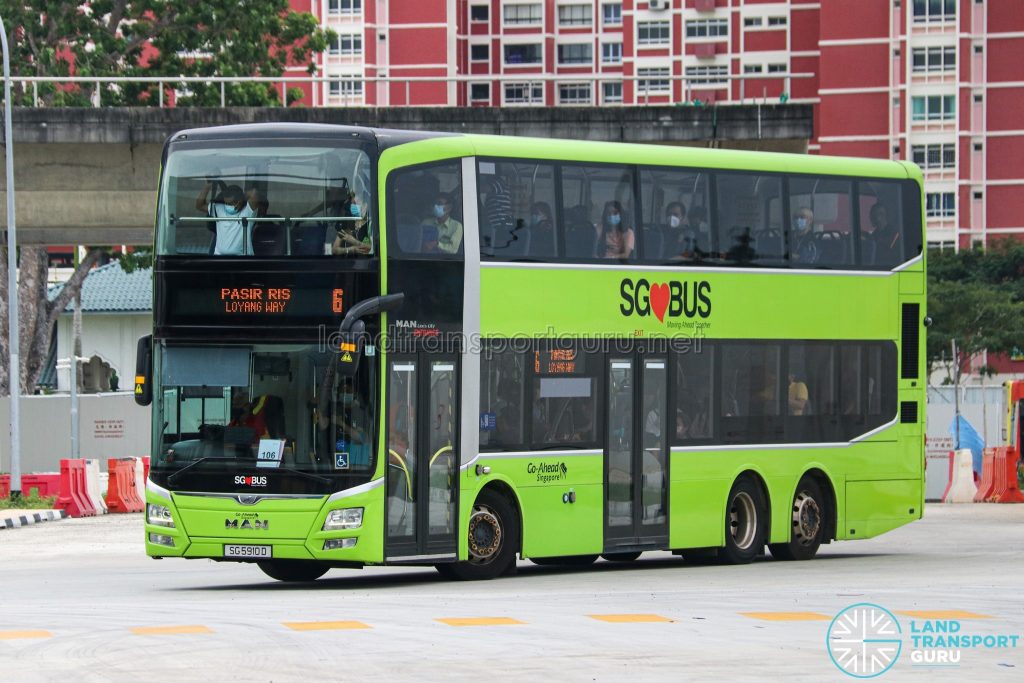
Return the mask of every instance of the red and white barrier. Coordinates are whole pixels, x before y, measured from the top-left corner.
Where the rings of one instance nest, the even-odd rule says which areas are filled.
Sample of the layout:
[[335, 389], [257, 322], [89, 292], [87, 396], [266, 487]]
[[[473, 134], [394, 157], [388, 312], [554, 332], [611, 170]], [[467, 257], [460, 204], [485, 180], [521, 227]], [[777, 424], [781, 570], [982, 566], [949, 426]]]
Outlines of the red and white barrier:
[[111, 458], [108, 462], [108, 472], [109, 476], [106, 503], [111, 513], [120, 513], [139, 512], [144, 509], [144, 502], [137, 488], [136, 477], [136, 459], [132, 458], [121, 459]]
[[96, 512], [92, 505], [88, 491], [86, 468], [86, 461], [82, 459], [61, 459], [60, 490], [55, 507], [66, 511], [70, 517], [94, 516]]
[[97, 514], [108, 514], [108, 509], [101, 493], [100, 468], [99, 460], [91, 459], [86, 460], [87, 492], [92, 506], [95, 510]]
[[949, 482], [942, 498], [943, 503], [973, 503], [977, 488], [974, 480], [972, 462], [973, 454], [968, 448], [950, 452], [950, 459]]

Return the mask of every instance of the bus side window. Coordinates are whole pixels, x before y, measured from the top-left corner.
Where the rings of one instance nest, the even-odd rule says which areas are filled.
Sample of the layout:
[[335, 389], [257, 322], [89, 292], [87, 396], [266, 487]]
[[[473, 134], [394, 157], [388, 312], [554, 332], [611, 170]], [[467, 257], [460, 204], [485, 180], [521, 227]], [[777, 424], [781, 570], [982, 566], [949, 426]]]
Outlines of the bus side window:
[[391, 243], [397, 245], [399, 252], [405, 254], [427, 254], [440, 257], [461, 254], [463, 245], [461, 161], [455, 160], [400, 170], [393, 173], [388, 182], [389, 207], [388, 224]]
[[493, 161], [481, 160], [478, 167], [478, 191], [481, 257], [499, 260], [534, 259], [543, 260], [552, 258], [556, 253], [555, 224], [555, 177], [553, 165], [528, 161]]
[[782, 220], [782, 202], [781, 181], [778, 176], [722, 173], [717, 176], [718, 209], [717, 248], [719, 257], [732, 264], [741, 265], [752, 263], [768, 265], [780, 265], [785, 255], [785, 227]]
[[837, 268], [854, 266], [852, 182], [824, 177], [794, 177], [789, 180], [790, 219], [789, 223], [788, 258], [792, 267], [818, 267]]
[[[523, 443], [524, 392], [525, 382], [525, 355], [508, 348], [502, 349], [484, 349], [480, 393], [480, 446], [484, 449], [518, 446]], [[495, 344], [508, 344], [508, 340], [495, 340]]]
[[916, 231], [916, 242], [920, 243], [920, 217], [915, 223], [904, 228], [902, 185], [896, 181], [863, 181], [858, 183], [862, 264], [870, 268], [888, 270], [905, 261], [903, 230]]
[[714, 397], [712, 368], [714, 349], [710, 342], [699, 338], [690, 348], [681, 350], [676, 357], [676, 379], [673, 387], [675, 412], [674, 442], [681, 443], [707, 439], [713, 435]]

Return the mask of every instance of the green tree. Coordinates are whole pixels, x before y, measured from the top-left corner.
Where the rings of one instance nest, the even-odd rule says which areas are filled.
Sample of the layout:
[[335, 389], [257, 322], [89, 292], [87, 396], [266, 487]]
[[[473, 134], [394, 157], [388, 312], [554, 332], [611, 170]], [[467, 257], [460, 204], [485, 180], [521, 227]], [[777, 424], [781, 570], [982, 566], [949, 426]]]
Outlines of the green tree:
[[[928, 315], [934, 322], [928, 330], [928, 357], [930, 370], [944, 370], [944, 383], [951, 384], [957, 375], [957, 367], [965, 376], [972, 360], [984, 353], [1009, 354], [1024, 347], [1024, 245], [1015, 239], [992, 243], [986, 251], [978, 249], [929, 253]], [[952, 352], [952, 341], [957, 345], [958, 353], [955, 359]], [[993, 371], [987, 365], [981, 369], [982, 374], [989, 374]]]
[[[23, 76], [202, 76], [280, 76], [288, 63], [306, 66], [309, 73], [316, 72], [312, 57], [325, 49], [334, 34], [321, 28], [313, 15], [291, 11], [288, 0], [142, 0], [95, 0], [86, 4], [40, 0], [24, 0], [6, 5], [3, 11], [12, 53], [12, 73]], [[155, 105], [159, 102], [158, 84], [101, 84], [103, 105]], [[87, 106], [96, 98], [96, 85], [78, 86], [42, 84], [37, 88], [43, 104], [50, 106]], [[258, 106], [278, 103], [280, 92], [273, 84], [245, 83], [226, 85], [226, 104], [240, 106]], [[219, 106], [220, 85], [203, 84], [179, 85], [178, 105]], [[23, 98], [31, 98], [32, 88], [23, 89]], [[296, 100], [302, 91], [289, 93], [289, 101]], [[171, 81], [165, 87], [177, 87]]]

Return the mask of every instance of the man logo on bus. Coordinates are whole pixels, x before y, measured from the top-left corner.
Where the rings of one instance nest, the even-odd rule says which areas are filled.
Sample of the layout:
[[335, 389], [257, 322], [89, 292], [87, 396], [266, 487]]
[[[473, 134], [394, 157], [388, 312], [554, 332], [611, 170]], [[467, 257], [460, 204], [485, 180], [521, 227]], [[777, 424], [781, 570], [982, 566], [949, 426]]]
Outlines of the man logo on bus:
[[635, 281], [626, 277], [620, 284], [620, 294], [623, 301], [620, 305], [620, 311], [624, 316], [637, 315], [644, 317], [652, 314], [663, 324], [667, 315], [672, 318], [683, 316], [690, 318], [697, 316], [705, 319], [711, 314], [710, 283], [704, 280], [689, 282], [670, 281], [666, 283], [652, 283], [642, 278]]

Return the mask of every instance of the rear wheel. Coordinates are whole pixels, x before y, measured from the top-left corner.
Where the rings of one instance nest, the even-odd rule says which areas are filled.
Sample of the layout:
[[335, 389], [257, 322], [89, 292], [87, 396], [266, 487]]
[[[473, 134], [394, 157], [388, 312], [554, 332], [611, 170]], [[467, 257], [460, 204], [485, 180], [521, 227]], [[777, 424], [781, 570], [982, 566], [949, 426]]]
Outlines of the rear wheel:
[[478, 497], [469, 520], [469, 560], [452, 563], [436, 565], [437, 570], [446, 578], [462, 580], [486, 580], [514, 572], [520, 532], [517, 513], [507, 499], [495, 491], [486, 488]]
[[330, 567], [327, 563], [302, 560], [272, 560], [258, 563], [259, 568], [267, 575], [274, 579], [285, 582], [309, 582], [317, 579], [327, 572]]
[[774, 558], [781, 560], [807, 560], [814, 557], [824, 539], [828, 512], [827, 503], [820, 485], [813, 477], [803, 477], [799, 483], [791, 507], [791, 537], [788, 543], [770, 544], [769, 549]]
[[725, 547], [718, 549], [718, 556], [721, 561], [731, 564], [745, 564], [751, 562], [764, 548], [766, 537], [767, 508], [762, 491], [755, 481], [747, 476], [743, 476], [734, 483], [729, 495], [725, 518]]

